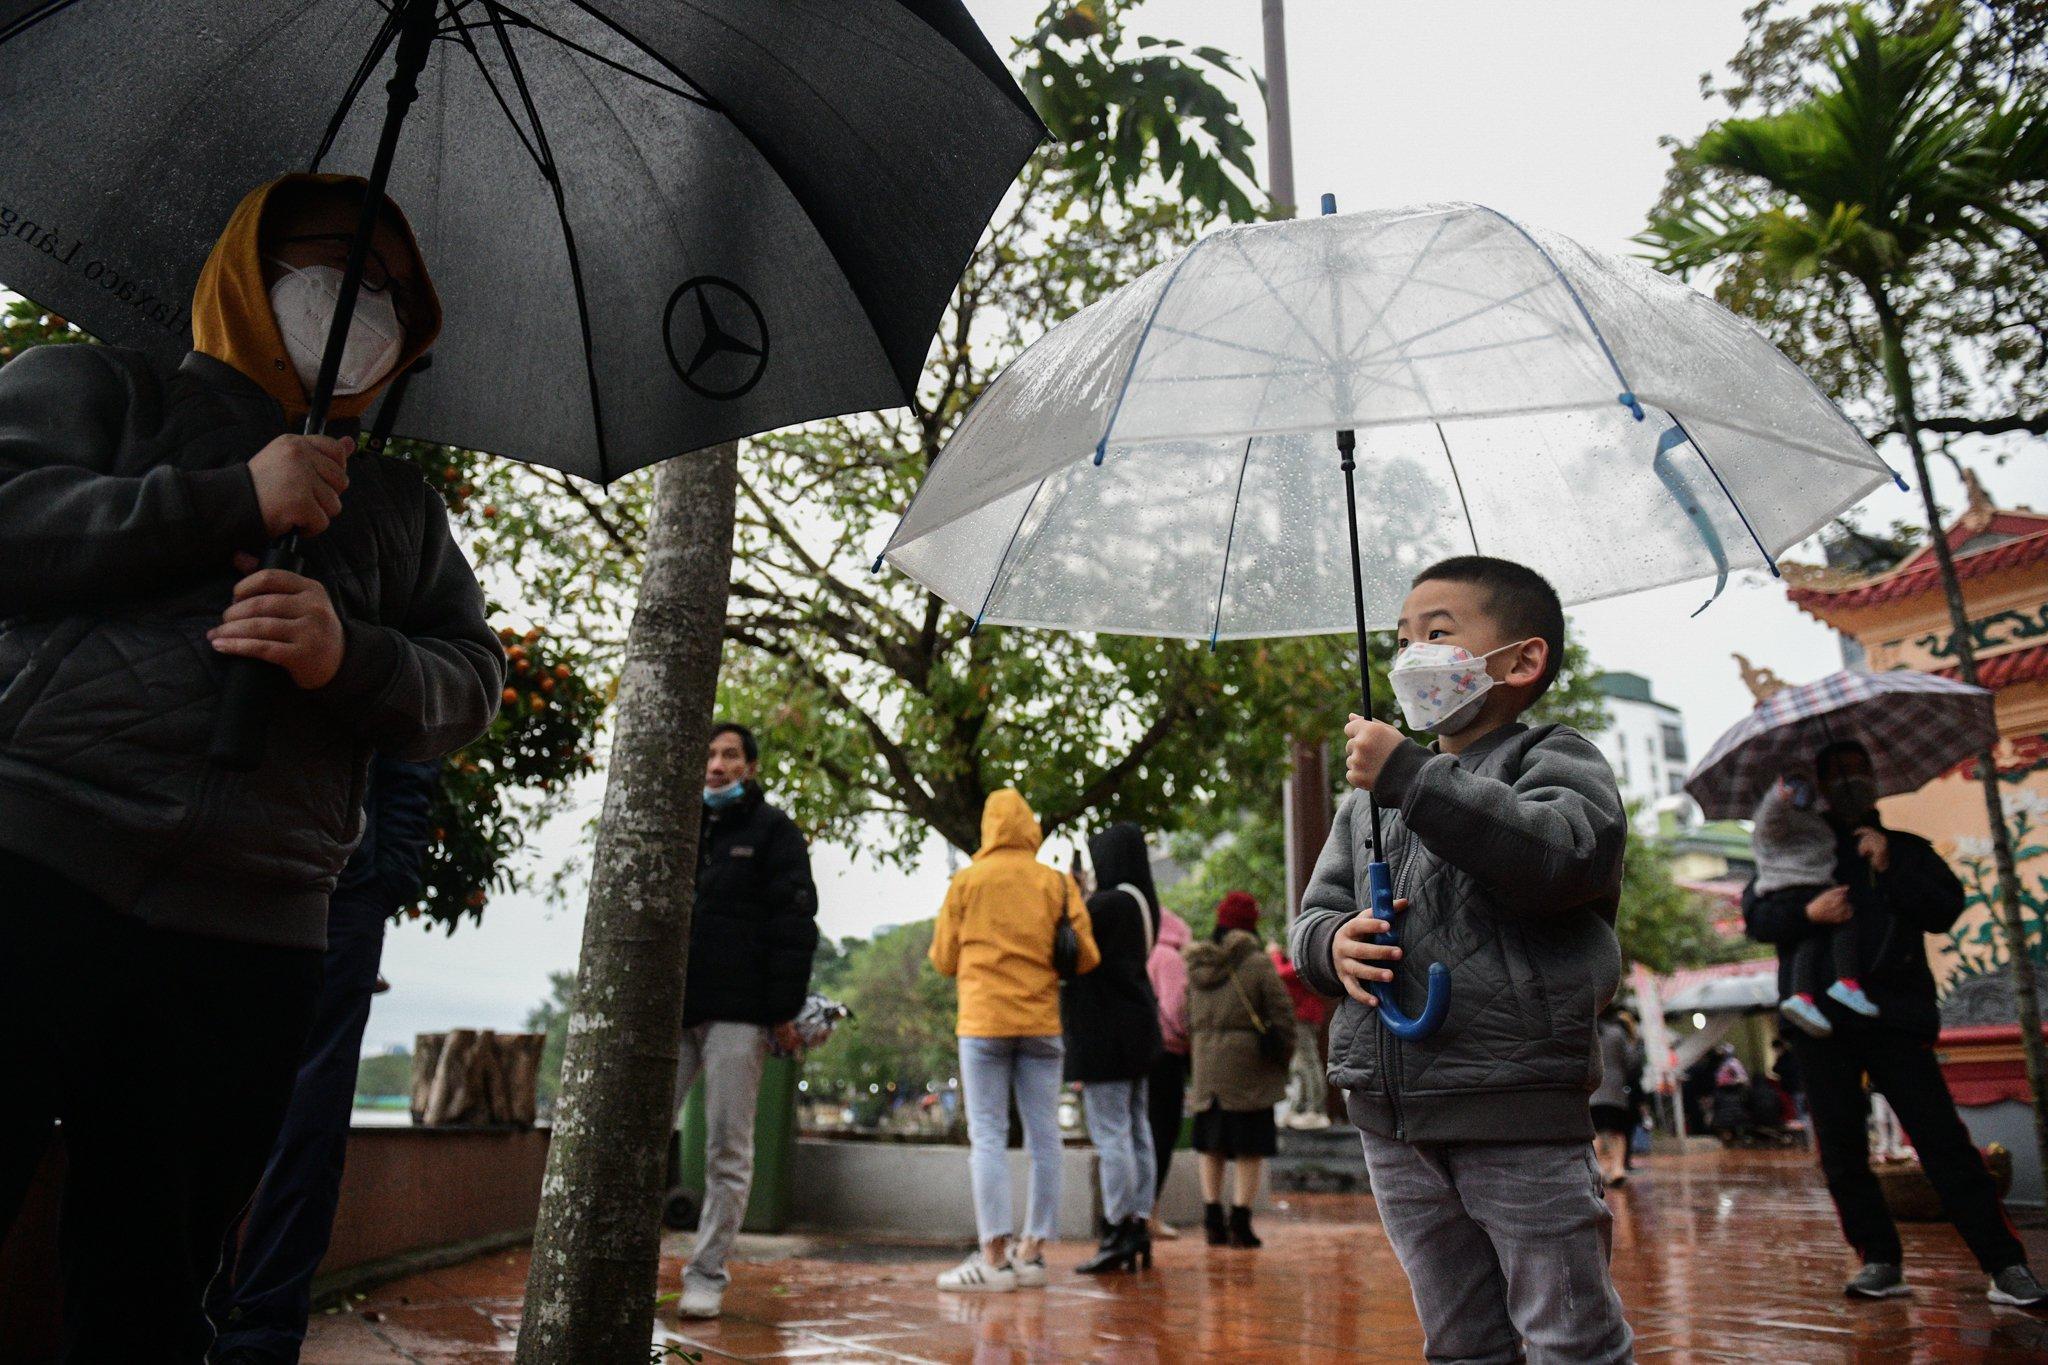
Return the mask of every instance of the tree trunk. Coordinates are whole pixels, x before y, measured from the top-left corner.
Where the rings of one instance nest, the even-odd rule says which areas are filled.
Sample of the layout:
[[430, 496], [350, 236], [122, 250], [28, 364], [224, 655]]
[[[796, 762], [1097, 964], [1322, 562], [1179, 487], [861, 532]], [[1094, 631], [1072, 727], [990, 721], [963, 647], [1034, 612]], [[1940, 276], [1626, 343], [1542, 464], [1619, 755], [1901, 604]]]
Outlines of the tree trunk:
[[[2032, 1093], [2037, 1153], [2044, 1181], [2048, 1184], [2048, 1088], [2044, 1088], [2044, 1076], [2048, 1076], [2048, 1047], [2044, 1049], [2034, 964], [2028, 947], [2014, 853], [2005, 818], [1993, 747], [1989, 745], [1976, 756], [1998, 877], [1997, 915], [2009, 951], [2026, 1076]], [[1953, 556], [1932, 491], [1901, 325], [1883, 288], [1870, 287], [1883, 339], [1885, 373], [1899, 425], [1910, 448], [1951, 623], [1959, 675], [1966, 684], [1978, 685], [1973, 636]]]
[[531, 1127], [535, 1121], [539, 1060], [546, 1041], [545, 1033], [500, 1034], [489, 1030], [454, 1030], [446, 1033], [417, 1035], [414, 1051], [411, 1112], [416, 1127]]
[[653, 1331], [663, 1188], [671, 1127], [696, 864], [703, 760], [712, 716], [730, 574], [736, 488], [736, 445], [730, 443], [662, 464], [656, 472], [642, 584], [628, 640], [564, 1063], [517, 1353], [519, 1365], [646, 1365]]

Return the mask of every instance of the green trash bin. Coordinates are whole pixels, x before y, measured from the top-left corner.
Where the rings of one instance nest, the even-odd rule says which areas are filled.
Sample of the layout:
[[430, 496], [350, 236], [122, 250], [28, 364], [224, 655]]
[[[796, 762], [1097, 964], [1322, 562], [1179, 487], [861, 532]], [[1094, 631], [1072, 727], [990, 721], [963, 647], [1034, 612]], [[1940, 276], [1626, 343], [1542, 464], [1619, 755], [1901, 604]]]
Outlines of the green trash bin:
[[[792, 1170], [796, 1133], [795, 1099], [802, 1065], [797, 1058], [770, 1056], [765, 1061], [756, 1112], [753, 1178], [742, 1230], [754, 1233], [781, 1233], [790, 1223], [792, 1196]], [[701, 1077], [686, 1096], [676, 1140], [675, 1166], [679, 1174], [674, 1187], [693, 1197], [700, 1210], [705, 1189], [706, 1139], [704, 1083]]]

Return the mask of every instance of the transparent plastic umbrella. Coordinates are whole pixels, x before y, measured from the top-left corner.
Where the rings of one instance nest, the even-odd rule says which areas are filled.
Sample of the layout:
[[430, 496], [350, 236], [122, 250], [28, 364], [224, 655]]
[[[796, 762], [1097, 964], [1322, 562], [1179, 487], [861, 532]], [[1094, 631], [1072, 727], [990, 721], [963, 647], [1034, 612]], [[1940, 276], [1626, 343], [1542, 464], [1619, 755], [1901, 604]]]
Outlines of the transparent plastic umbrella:
[[1226, 228], [1053, 329], [991, 383], [936, 462], [881, 556], [980, 622], [1219, 640], [1357, 631], [1363, 704], [1366, 624], [1390, 624], [1416, 570], [1446, 556], [1477, 552], [1513, 558], [1545, 574], [1568, 603], [1710, 576], [1717, 595], [1734, 569], [1775, 567], [1775, 557], [1894, 475], [1822, 392], [1757, 332], [1687, 285], [1472, 204], [1441, 204], [1335, 216], [1326, 217]]
[[1333, 433], [1356, 431], [1362, 605], [1368, 622], [1390, 624], [1416, 570], [1449, 554], [1498, 553], [1541, 571], [1570, 603], [1678, 582], [1762, 567], [1893, 475], [1860, 434], [1798, 368], [1748, 325], [1687, 285], [1472, 204], [1444, 204], [1226, 228], [1050, 331], [993, 382], [950, 441], [886, 547], [883, 557], [979, 621], [1214, 640], [1341, 632], [1355, 628], [1347, 507]]

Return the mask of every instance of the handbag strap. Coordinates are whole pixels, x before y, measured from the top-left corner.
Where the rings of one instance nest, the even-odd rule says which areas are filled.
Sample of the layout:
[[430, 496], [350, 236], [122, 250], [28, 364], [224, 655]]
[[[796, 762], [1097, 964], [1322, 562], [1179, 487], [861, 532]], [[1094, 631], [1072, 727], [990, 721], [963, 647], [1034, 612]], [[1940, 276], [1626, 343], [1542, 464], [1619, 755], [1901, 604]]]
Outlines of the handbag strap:
[[1130, 895], [1136, 902], [1140, 909], [1141, 924], [1144, 932], [1147, 958], [1149, 958], [1154, 946], [1153, 912], [1150, 902], [1138, 886], [1128, 883], [1119, 883], [1115, 889]]
[[1241, 1002], [1245, 1006], [1255, 1031], [1263, 1036], [1270, 1031], [1268, 1026], [1259, 1015], [1243, 985], [1237, 969], [1232, 968], [1230, 978]]

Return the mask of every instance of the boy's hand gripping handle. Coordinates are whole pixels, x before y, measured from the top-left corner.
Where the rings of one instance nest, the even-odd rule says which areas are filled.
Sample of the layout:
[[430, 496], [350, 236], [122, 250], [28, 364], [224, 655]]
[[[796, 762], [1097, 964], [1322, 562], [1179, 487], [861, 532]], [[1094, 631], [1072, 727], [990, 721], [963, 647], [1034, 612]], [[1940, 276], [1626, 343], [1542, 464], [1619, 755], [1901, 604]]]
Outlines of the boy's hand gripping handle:
[[[1405, 1015], [1393, 1001], [1390, 990], [1381, 992], [1378, 1012], [1383, 1026], [1397, 1037], [1408, 1041], [1430, 1037], [1439, 1029], [1447, 1015], [1450, 991], [1447, 968], [1441, 963], [1432, 963], [1428, 970], [1426, 1000], [1421, 1014], [1412, 1019]], [[1367, 867], [1372, 916], [1392, 926], [1394, 922], [1392, 879], [1388, 863], [1374, 860]], [[1386, 932], [1375, 936], [1375, 942], [1392, 946], [1398, 940], [1392, 927]]]

